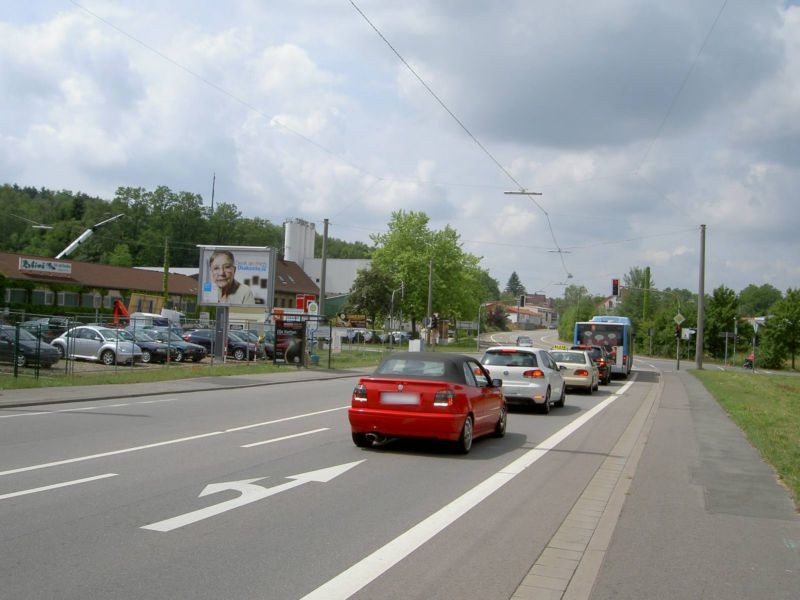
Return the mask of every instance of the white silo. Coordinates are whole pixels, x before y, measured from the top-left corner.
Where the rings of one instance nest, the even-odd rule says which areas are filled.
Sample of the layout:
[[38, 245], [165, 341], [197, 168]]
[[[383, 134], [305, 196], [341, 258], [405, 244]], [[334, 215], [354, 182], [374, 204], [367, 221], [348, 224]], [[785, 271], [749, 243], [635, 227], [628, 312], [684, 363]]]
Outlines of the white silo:
[[304, 258], [314, 258], [315, 228], [314, 224], [305, 221], [301, 219], [294, 219], [285, 221], [284, 259], [295, 262], [302, 268], [304, 265]]

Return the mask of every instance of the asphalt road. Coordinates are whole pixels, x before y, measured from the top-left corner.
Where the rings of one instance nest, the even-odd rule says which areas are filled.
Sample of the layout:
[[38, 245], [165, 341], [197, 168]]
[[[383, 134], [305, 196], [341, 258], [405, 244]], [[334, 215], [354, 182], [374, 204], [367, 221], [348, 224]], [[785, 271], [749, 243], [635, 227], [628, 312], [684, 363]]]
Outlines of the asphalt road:
[[469, 456], [456, 455], [444, 444], [403, 441], [364, 451], [352, 445], [346, 413], [354, 380], [310, 381], [262, 387], [0, 409], [0, 574], [3, 598], [48, 599], [283, 598], [509, 598], [514, 595], [653, 390], [654, 377], [629, 384], [616, 380], [593, 395], [568, 394], [566, 407], [544, 414], [512, 412], [506, 438], [477, 440]]

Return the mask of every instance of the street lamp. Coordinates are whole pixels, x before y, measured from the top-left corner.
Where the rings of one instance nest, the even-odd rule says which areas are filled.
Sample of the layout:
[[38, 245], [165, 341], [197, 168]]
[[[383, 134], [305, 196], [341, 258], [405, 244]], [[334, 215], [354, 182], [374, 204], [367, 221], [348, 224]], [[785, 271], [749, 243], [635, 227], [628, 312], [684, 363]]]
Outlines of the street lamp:
[[390, 313], [390, 336], [393, 340], [394, 320], [394, 299], [396, 291], [400, 291], [401, 299], [402, 300], [404, 296], [404, 282], [401, 280], [399, 288], [392, 290], [391, 296]]

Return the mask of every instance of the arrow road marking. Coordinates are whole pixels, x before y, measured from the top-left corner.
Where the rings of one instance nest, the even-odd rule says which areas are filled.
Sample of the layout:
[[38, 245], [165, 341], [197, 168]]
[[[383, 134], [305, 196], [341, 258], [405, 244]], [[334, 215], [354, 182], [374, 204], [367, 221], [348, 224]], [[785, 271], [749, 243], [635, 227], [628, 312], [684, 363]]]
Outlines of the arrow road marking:
[[326, 483], [349, 470], [364, 461], [363, 460], [286, 477], [292, 481], [268, 488], [253, 483], [266, 478], [259, 478], [212, 484], [207, 485], [199, 495], [201, 497], [229, 490], [239, 491], [241, 495], [237, 498], [226, 501], [201, 509], [141, 527], [143, 529], [166, 532], [182, 527], [248, 504], [310, 482]]
[[0, 500], [46, 491], [93, 481], [116, 476], [116, 473], [108, 473], [106, 474], [75, 480], [40, 487], [6, 494], [0, 495]]

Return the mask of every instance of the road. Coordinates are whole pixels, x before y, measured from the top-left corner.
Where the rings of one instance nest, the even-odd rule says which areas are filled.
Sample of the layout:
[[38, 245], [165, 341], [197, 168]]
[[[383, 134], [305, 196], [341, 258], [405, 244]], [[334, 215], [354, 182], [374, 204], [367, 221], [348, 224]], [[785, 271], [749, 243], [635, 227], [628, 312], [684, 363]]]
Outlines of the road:
[[295, 598], [511, 598], [647, 399], [658, 379], [642, 372], [628, 384], [617, 379], [593, 395], [568, 394], [566, 407], [546, 414], [512, 412], [506, 438], [477, 440], [469, 456], [457, 455], [443, 444], [403, 441], [364, 451], [351, 444], [346, 412], [355, 379], [298, 382], [264, 387], [0, 409], [0, 550], [3, 597], [32, 599]]

